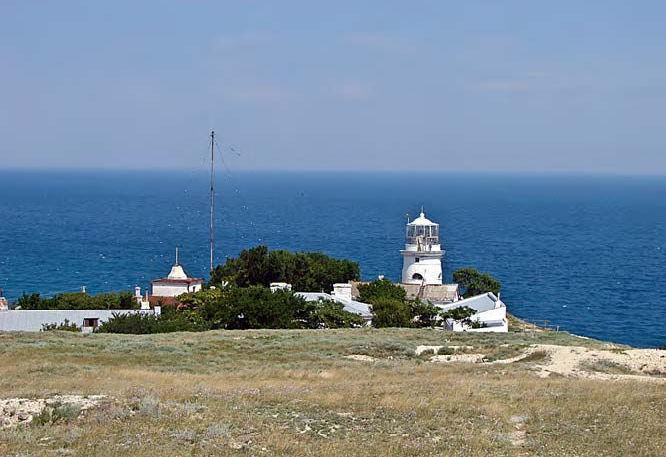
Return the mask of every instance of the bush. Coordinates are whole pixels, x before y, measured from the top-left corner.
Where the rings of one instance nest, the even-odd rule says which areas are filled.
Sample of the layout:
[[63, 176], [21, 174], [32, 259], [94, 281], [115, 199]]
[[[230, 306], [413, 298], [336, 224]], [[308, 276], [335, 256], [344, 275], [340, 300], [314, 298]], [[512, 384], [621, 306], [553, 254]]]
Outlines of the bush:
[[212, 328], [235, 329], [285, 328], [316, 328], [320, 325], [315, 315], [316, 304], [307, 302], [290, 291], [280, 290], [273, 292], [268, 288], [260, 286], [252, 286], [247, 288], [229, 287], [225, 288], [220, 294], [196, 309], [204, 321], [208, 322]]
[[345, 311], [343, 305], [332, 301], [308, 302], [303, 298], [288, 290], [278, 290], [274, 292], [264, 286], [254, 286], [243, 288], [228, 286], [223, 288], [202, 290], [198, 292], [182, 295], [179, 299], [181, 303], [179, 312], [187, 312], [197, 316], [211, 328], [218, 329], [300, 328], [335, 328], [361, 326], [364, 321], [359, 315]]
[[29, 295], [24, 293], [17, 301], [16, 306], [20, 306], [21, 309], [54, 310], [108, 309], [137, 309], [139, 306], [136, 302], [132, 294], [128, 291], [104, 293], [93, 296], [80, 292], [58, 294], [51, 298], [42, 298], [39, 293], [33, 293]]
[[368, 283], [359, 285], [359, 301], [365, 302], [372, 305], [373, 316], [372, 325], [376, 327], [431, 327], [436, 324], [439, 310], [429, 303], [424, 303], [417, 300], [406, 300], [406, 290], [401, 286], [393, 283], [385, 278]]
[[440, 313], [440, 317], [443, 319], [447, 319], [449, 318], [467, 325], [471, 328], [482, 328], [487, 326], [487, 324], [479, 322], [478, 320], [472, 320], [471, 317], [478, 312], [473, 309], [466, 306], [462, 306], [456, 308], [445, 311]]
[[404, 288], [399, 285], [394, 284], [390, 281], [386, 279], [382, 279], [373, 281], [367, 284], [359, 284], [359, 301], [373, 304], [378, 301], [387, 300], [392, 300], [405, 301], [406, 297], [406, 292]]
[[461, 286], [461, 289], [464, 290], [463, 295], [465, 298], [489, 292], [491, 292], [497, 296], [500, 293], [501, 283], [490, 275], [486, 273], [481, 273], [475, 269], [467, 267], [458, 270], [453, 273], [453, 281]]
[[433, 327], [438, 323], [440, 309], [431, 304], [418, 301], [410, 301], [409, 303], [412, 319], [411, 326], [420, 328]]
[[389, 298], [382, 298], [376, 300], [372, 305], [372, 310], [373, 316], [372, 321], [372, 325], [379, 328], [384, 327], [412, 327], [412, 316], [409, 304], [403, 301]]
[[268, 287], [271, 282], [286, 282], [292, 284], [294, 290], [301, 291], [314, 291], [331, 290], [334, 283], [340, 283], [360, 279], [360, 269], [358, 263], [347, 260], [334, 259], [322, 253], [314, 252], [293, 253], [283, 250], [269, 251], [266, 246], [258, 246], [251, 249], [242, 251], [238, 258], [227, 258], [225, 264], [216, 267], [212, 272], [210, 283], [219, 286], [226, 281], [241, 287], [260, 285]]
[[317, 305], [315, 312], [317, 321], [325, 328], [340, 328], [359, 327], [364, 325], [365, 321], [360, 315], [353, 313], [344, 310], [344, 306], [340, 303], [330, 300], [321, 300]]
[[42, 324], [42, 331], [54, 331], [58, 330], [61, 331], [80, 332], [81, 328], [74, 323], [70, 323], [68, 319], [65, 319], [63, 323], [57, 324], [58, 323], [46, 324]]
[[81, 408], [79, 406], [71, 404], [55, 404], [51, 406], [47, 406], [38, 414], [34, 416], [31, 422], [31, 425], [36, 426], [40, 426], [58, 423], [65, 423], [71, 420], [78, 418], [81, 412]]
[[101, 333], [141, 334], [164, 333], [183, 331], [198, 331], [207, 329], [207, 327], [199, 322], [194, 322], [187, 318], [186, 314], [172, 310], [167, 312], [165, 308], [165, 313], [158, 316], [152, 314], [140, 313], [128, 314], [124, 313], [120, 314], [116, 313], [109, 320], [102, 323], [95, 331]]

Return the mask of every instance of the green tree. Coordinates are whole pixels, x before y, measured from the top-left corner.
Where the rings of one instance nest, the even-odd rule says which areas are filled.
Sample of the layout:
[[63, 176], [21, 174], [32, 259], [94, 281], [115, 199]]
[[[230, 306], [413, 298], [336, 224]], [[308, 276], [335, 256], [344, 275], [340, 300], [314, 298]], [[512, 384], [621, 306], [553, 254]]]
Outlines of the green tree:
[[405, 301], [406, 297], [406, 292], [404, 288], [399, 285], [394, 284], [387, 279], [379, 279], [366, 284], [359, 284], [359, 301], [372, 304], [380, 300], [387, 300]]
[[364, 325], [364, 320], [360, 315], [353, 313], [344, 310], [344, 306], [340, 303], [330, 300], [322, 300], [318, 302], [315, 312], [316, 314], [316, 319], [324, 328], [340, 328], [359, 327]]
[[258, 246], [241, 252], [237, 258], [228, 258], [224, 264], [216, 267], [211, 274], [210, 284], [220, 285], [227, 281], [240, 287], [247, 287], [257, 285], [268, 287], [271, 282], [286, 282], [292, 284], [294, 290], [303, 291], [330, 291], [334, 283], [346, 282], [360, 278], [360, 270], [357, 263], [347, 260], [334, 259], [324, 254], [316, 252], [293, 253], [285, 250], [269, 251], [266, 246]]
[[290, 291], [280, 290], [273, 292], [264, 286], [252, 286], [245, 288], [230, 285], [225, 287], [205, 290], [180, 296], [179, 312], [194, 313], [211, 328], [218, 329], [298, 328], [336, 328], [361, 326], [364, 320], [358, 315], [345, 311], [342, 304], [330, 301], [310, 302]]
[[465, 298], [489, 292], [491, 292], [497, 296], [500, 291], [501, 283], [490, 275], [486, 273], [481, 273], [477, 270], [469, 267], [465, 268], [461, 268], [453, 273], [453, 280], [461, 286]]
[[[196, 310], [206, 322], [210, 324], [211, 328], [238, 329], [281, 328], [318, 328], [318, 323], [315, 316], [315, 304], [307, 302], [302, 298], [289, 291], [278, 290], [274, 292], [264, 286], [252, 286], [245, 288], [231, 286], [226, 288], [217, 296], [213, 296], [208, 300], [204, 300], [202, 305], [197, 307]], [[187, 301], [191, 301], [191, 298], [183, 297]]]
[[20, 306], [22, 309], [63, 310], [104, 309], [135, 309], [139, 307], [132, 294], [128, 291], [105, 293], [92, 296], [81, 292], [58, 294], [51, 298], [42, 298], [39, 293], [35, 293], [28, 295], [24, 293], [16, 302], [16, 306]]
[[443, 319], [447, 319], [449, 318], [466, 324], [472, 328], [478, 328], [485, 327], [486, 323], [482, 323], [477, 320], [472, 320], [471, 317], [478, 312], [473, 309], [466, 306], [462, 306], [456, 308], [445, 311], [440, 313], [440, 317]]
[[440, 309], [429, 303], [425, 303], [417, 300], [409, 301], [410, 313], [412, 317], [412, 326], [424, 328], [427, 327], [434, 327], [438, 322]]
[[164, 308], [164, 313], [158, 316], [151, 314], [138, 313], [132, 314], [118, 313], [114, 313], [110, 319], [102, 323], [95, 331], [99, 333], [145, 334], [177, 332], [178, 331], [199, 331], [208, 329], [205, 325], [195, 323], [188, 319], [186, 315], [169, 308]]
[[407, 300], [405, 289], [400, 285], [394, 284], [386, 279], [379, 279], [366, 284], [359, 285], [359, 301], [371, 304], [373, 313], [372, 325], [376, 327], [432, 327], [437, 324], [439, 309], [429, 303], [425, 303], [418, 300]]
[[409, 304], [407, 302], [390, 298], [383, 297], [376, 300], [372, 305], [372, 325], [377, 328], [388, 327], [412, 327], [412, 316]]

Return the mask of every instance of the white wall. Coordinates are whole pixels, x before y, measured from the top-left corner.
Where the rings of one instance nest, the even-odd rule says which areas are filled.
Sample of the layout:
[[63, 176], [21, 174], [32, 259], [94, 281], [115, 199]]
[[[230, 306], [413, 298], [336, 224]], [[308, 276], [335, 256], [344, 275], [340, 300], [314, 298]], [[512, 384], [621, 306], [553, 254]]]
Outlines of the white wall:
[[[442, 275], [441, 256], [426, 255], [426, 252], [422, 255], [403, 252], [403, 261], [402, 282], [406, 284], [422, 284], [423, 280], [416, 280], [412, 279], [415, 273], [420, 274], [424, 279], [426, 284], [433, 284], [442, 285]], [[415, 262], [418, 256], [420, 262]]]
[[161, 284], [157, 283], [152, 285], [152, 295], [156, 296], [165, 297], [176, 297], [182, 294], [190, 292], [196, 292], [200, 290], [202, 286], [201, 284], [194, 284], [188, 285], [187, 283], [179, 284], [168, 283], [166, 284]]
[[482, 333], [491, 332], [508, 332], [508, 322], [506, 318], [506, 306], [500, 306], [500, 307], [490, 310], [478, 313], [470, 316], [471, 320], [489, 324], [490, 323], [502, 322], [502, 325], [495, 325], [487, 327], [472, 328], [467, 325], [463, 324], [459, 321], [455, 321], [451, 319], [447, 319], [445, 323], [445, 327], [447, 330], [451, 330], [459, 332], [478, 332]]
[[82, 328], [84, 319], [98, 319], [100, 324], [105, 321], [109, 320], [114, 314], [132, 314], [139, 313], [160, 315], [161, 311], [161, 307], [155, 307], [155, 310], [10, 310], [0, 312], [0, 331], [28, 331], [32, 332], [41, 331], [43, 324], [62, 324], [66, 319], [70, 322]]

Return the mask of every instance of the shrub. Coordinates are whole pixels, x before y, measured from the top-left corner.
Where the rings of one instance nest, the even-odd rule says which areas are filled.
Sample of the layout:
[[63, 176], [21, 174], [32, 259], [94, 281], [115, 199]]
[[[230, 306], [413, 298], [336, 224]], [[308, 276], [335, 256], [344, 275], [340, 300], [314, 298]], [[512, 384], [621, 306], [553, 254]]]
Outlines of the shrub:
[[406, 292], [404, 288], [399, 285], [394, 284], [390, 281], [386, 279], [382, 279], [373, 281], [367, 284], [363, 284], [359, 285], [359, 301], [373, 304], [377, 301], [385, 300], [387, 299], [392, 300], [405, 301], [406, 297]]
[[79, 406], [71, 404], [53, 404], [55, 405], [45, 407], [40, 413], [34, 416], [31, 422], [32, 426], [39, 426], [62, 422], [66, 423], [74, 419], [78, 418], [81, 412], [81, 408]]
[[74, 323], [70, 323], [68, 319], [65, 319], [63, 323], [58, 324], [56, 323], [46, 324], [42, 324], [42, 331], [54, 331], [58, 330], [61, 331], [80, 332], [81, 328]]
[[463, 306], [445, 311], [440, 313], [441, 318], [444, 319], [450, 318], [457, 321], [469, 320], [472, 315], [476, 314], [475, 310], [466, 306]]
[[273, 292], [268, 288], [260, 286], [252, 286], [247, 288], [227, 287], [219, 295], [196, 309], [203, 319], [210, 324], [211, 328], [238, 329], [283, 328], [316, 328], [320, 326], [315, 313], [316, 304], [307, 302], [290, 291], [280, 290]]
[[227, 258], [225, 264], [216, 267], [211, 274], [211, 284], [220, 285], [226, 281], [241, 287], [246, 287], [258, 285], [269, 286], [271, 282], [286, 282], [291, 284], [296, 291], [312, 291], [331, 290], [333, 284], [360, 279], [360, 269], [358, 263], [347, 260], [334, 259], [322, 253], [312, 252], [293, 253], [285, 250], [269, 251], [266, 246], [258, 246], [251, 249], [242, 251], [238, 258]]
[[373, 317], [372, 324], [376, 327], [431, 327], [436, 324], [439, 310], [431, 304], [422, 302], [418, 300], [406, 300], [406, 290], [401, 286], [393, 283], [385, 278], [368, 283], [359, 285], [359, 301], [372, 304]]
[[459, 321], [463, 324], [465, 324], [471, 328], [483, 328], [487, 326], [487, 324], [476, 319], [471, 319], [471, 316], [475, 315], [477, 311], [473, 309], [466, 306], [459, 307], [442, 312], [439, 314], [442, 319], [451, 319], [455, 321]]
[[102, 323], [95, 332], [104, 333], [139, 334], [165, 333], [181, 331], [195, 331], [207, 329], [204, 325], [189, 320], [184, 313], [179, 313], [174, 310], [158, 316], [153, 314], [135, 313], [137, 314], [115, 313], [109, 320]]
[[330, 300], [321, 300], [317, 305], [315, 312], [317, 321], [324, 327], [329, 328], [340, 328], [359, 327], [364, 325], [364, 320], [360, 315], [346, 311], [341, 303]]
[[24, 293], [16, 302], [16, 306], [22, 309], [39, 309], [43, 310], [50, 309], [54, 310], [107, 309], [135, 309], [139, 307], [132, 294], [128, 291], [104, 293], [93, 296], [80, 292], [58, 294], [51, 298], [42, 298], [39, 293], [34, 293], [29, 295]]
[[469, 297], [489, 292], [491, 292], [498, 296], [501, 287], [501, 283], [490, 275], [486, 273], [481, 273], [475, 269], [467, 267], [458, 270], [453, 273], [453, 280], [460, 285], [463, 292], [463, 297]]
[[411, 326], [423, 328], [426, 327], [433, 327], [437, 324], [440, 310], [430, 303], [426, 303], [418, 301], [410, 301], [409, 303], [412, 319]]
[[379, 328], [384, 327], [410, 327], [412, 323], [412, 317], [409, 304], [403, 301], [389, 298], [376, 299], [372, 306], [372, 310], [373, 316], [372, 321], [372, 325]]

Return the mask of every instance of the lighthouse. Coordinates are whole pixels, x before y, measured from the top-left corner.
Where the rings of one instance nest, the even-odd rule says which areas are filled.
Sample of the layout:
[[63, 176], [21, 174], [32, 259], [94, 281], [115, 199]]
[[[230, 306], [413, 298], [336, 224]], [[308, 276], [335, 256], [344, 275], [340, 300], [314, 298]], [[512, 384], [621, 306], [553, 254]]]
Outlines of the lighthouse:
[[422, 207], [419, 217], [412, 221], [407, 223], [405, 249], [400, 251], [403, 257], [402, 284], [437, 285], [442, 285], [442, 267], [441, 260], [445, 252], [441, 247], [439, 236], [439, 224], [433, 222], [426, 218]]

